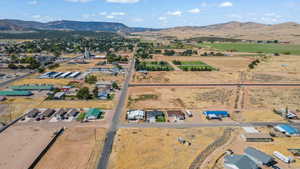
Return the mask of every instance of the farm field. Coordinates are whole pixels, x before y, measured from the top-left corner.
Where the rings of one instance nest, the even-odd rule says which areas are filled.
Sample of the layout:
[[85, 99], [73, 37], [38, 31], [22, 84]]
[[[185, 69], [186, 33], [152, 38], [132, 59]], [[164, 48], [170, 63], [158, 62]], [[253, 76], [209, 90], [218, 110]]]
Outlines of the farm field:
[[173, 68], [169, 63], [162, 61], [143, 61], [138, 64], [136, 64], [136, 70], [139, 71], [144, 71], [142, 70], [151, 71], [172, 71], [173, 69]]
[[207, 43], [203, 44], [199, 44], [200, 47], [209, 47], [217, 49], [223, 51], [231, 51], [231, 50], [239, 52], [261, 53], [279, 53], [283, 54], [288, 53], [296, 55], [300, 55], [300, 45], [291, 45], [271, 44], [260, 44], [240, 43], [220, 43], [210, 44]]
[[1, 139], [0, 146], [1, 151], [0, 156], [1, 157], [0, 166], [1, 169], [17, 169], [15, 168], [22, 169], [27, 169], [30, 165], [43, 149], [49, 142], [52, 137], [54, 132], [58, 130], [58, 128], [53, 128], [37, 126], [15, 125], [2, 133], [1, 132], [0, 139]]
[[217, 70], [217, 69], [201, 61], [181, 61], [176, 60], [172, 61], [174, 65], [175, 65], [179, 68], [184, 71], [210, 71]]
[[[51, 148], [38, 164], [36, 168], [39, 169], [79, 169], [77, 168], [93, 169], [96, 167], [97, 161], [102, 148], [105, 134], [105, 129], [100, 128], [88, 127], [72, 127], [74, 128], [69, 128], [62, 134]], [[80, 152], [80, 158], [78, 155]]]
[[[210, 144], [216, 139], [221, 136], [224, 129], [222, 128], [196, 128], [192, 129], [120, 129], [117, 134], [112, 151], [110, 163], [108, 169], [122, 169], [126, 168], [137, 169], [155, 169], [159, 168], [170, 169], [179, 169], [188, 168], [196, 156], [200, 153]], [[178, 136], [191, 142], [191, 146], [183, 145], [178, 142]]]

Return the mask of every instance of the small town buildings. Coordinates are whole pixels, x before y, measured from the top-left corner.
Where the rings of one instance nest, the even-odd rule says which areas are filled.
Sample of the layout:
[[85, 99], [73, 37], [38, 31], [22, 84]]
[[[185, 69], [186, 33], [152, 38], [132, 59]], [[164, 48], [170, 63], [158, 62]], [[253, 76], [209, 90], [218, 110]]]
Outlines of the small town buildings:
[[108, 100], [110, 95], [110, 92], [108, 91], [100, 91], [98, 94], [98, 99], [103, 100]]
[[246, 134], [242, 134], [241, 137], [244, 141], [249, 142], [272, 142], [273, 140], [273, 139], [270, 135], [266, 134], [258, 133], [244, 133]]
[[100, 109], [96, 108], [91, 108], [93, 109], [88, 109], [90, 110], [86, 112], [85, 117], [86, 120], [96, 120], [100, 118], [103, 113], [104, 112]]
[[164, 112], [156, 110], [152, 110], [154, 111], [146, 111], [146, 121], [150, 123], [160, 122], [164, 122], [165, 118], [165, 116]]
[[112, 85], [113, 83], [109, 81], [100, 81], [96, 83], [96, 87], [100, 88], [99, 89], [103, 88], [104, 89], [112, 89]]
[[36, 118], [37, 117], [39, 113], [42, 113], [37, 109], [33, 109], [31, 110], [27, 113], [27, 117], [30, 118]]
[[144, 120], [145, 120], [145, 112], [141, 110], [131, 110], [127, 112], [126, 116], [127, 120], [131, 121]]
[[65, 115], [67, 114], [68, 110], [63, 108], [60, 109], [56, 112], [55, 117], [59, 120], [61, 120], [65, 119]]
[[59, 100], [60, 100], [64, 99], [65, 93], [66, 92], [58, 92], [54, 94], [54, 99]]
[[10, 88], [15, 91], [35, 91], [50, 90], [54, 89], [54, 86], [52, 85], [21, 85], [19, 86], [11, 86]]
[[229, 117], [229, 113], [226, 111], [206, 111], [202, 113], [206, 116], [207, 119], [221, 119], [227, 117]]
[[167, 111], [168, 119], [169, 122], [178, 122], [184, 120], [185, 120], [185, 114], [181, 111], [173, 110], [171, 111]]
[[258, 165], [247, 156], [245, 155], [226, 155], [224, 158], [224, 168], [227, 169], [260, 169]]
[[276, 163], [273, 157], [252, 147], [248, 147], [244, 150], [244, 154], [257, 164], [259, 166], [271, 166]]
[[68, 119], [70, 117], [75, 117], [81, 112], [77, 109], [73, 108], [74, 109], [70, 109], [67, 113], [65, 117], [66, 118]]
[[55, 110], [53, 109], [47, 109], [41, 114], [45, 117], [50, 118], [55, 112]]
[[300, 136], [300, 132], [299, 129], [296, 128], [290, 125], [285, 124], [282, 124], [275, 126], [274, 129], [288, 136]]
[[0, 96], [31, 96], [34, 94], [32, 92], [28, 91], [0, 91]]
[[0, 96], [0, 101], [5, 101], [6, 99], [6, 97], [2, 96]]

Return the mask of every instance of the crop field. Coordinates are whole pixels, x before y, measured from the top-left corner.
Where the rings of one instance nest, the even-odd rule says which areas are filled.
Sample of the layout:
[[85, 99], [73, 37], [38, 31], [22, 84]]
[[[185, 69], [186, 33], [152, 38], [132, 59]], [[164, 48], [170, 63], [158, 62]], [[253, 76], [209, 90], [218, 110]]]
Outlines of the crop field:
[[[224, 129], [222, 128], [203, 128], [199, 129], [196, 128], [192, 129], [120, 129], [117, 134], [112, 151], [110, 163], [108, 169], [122, 169], [126, 168], [135, 169], [156, 169], [160, 168], [169, 169], [178, 169], [189, 168], [195, 157], [199, 154], [210, 144], [216, 139], [221, 136]], [[184, 138], [191, 143], [191, 146], [180, 144], [177, 139], [180, 137]]]
[[151, 61], [147, 62], [142, 62], [136, 65], [136, 70], [139, 71], [143, 70], [150, 71], [170, 71], [174, 70], [172, 66], [168, 63], [163, 61]]
[[182, 70], [185, 71], [209, 71], [218, 70], [213, 67], [201, 61], [180, 61], [174, 60], [173, 63], [174, 64]]
[[200, 44], [201, 47], [210, 47], [223, 51], [234, 51], [241, 52], [260, 53], [274, 53], [289, 54], [300, 55], [300, 45], [291, 45], [271, 44], [259, 44], [241, 43], [218, 43], [214, 44]]

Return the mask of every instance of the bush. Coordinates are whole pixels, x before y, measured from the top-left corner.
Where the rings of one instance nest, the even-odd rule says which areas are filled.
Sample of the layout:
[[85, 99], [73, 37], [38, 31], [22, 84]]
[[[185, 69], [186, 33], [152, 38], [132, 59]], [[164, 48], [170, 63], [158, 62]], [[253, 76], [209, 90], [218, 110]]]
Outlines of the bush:
[[81, 100], [88, 100], [92, 98], [90, 94], [89, 88], [85, 87], [84, 87], [80, 89], [77, 94], [76, 97]]
[[95, 84], [97, 81], [97, 77], [94, 75], [89, 75], [85, 77], [85, 82], [91, 84]]

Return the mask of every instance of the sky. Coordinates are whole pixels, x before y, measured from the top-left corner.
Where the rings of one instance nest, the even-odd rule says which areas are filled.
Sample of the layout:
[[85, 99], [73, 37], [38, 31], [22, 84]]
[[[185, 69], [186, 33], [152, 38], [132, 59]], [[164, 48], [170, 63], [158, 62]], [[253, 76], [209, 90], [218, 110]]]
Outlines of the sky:
[[300, 23], [300, 0], [205, 0], [118, 0], [0, 0], [0, 19], [19, 19], [33, 21], [47, 22], [57, 20], [95, 21], [116, 22], [120, 22], [132, 27], [140, 27], [163, 28], [179, 26], [201, 26], [232, 21], [251, 22], [256, 22], [268, 24], [273, 24], [287, 22], [296, 22]]

